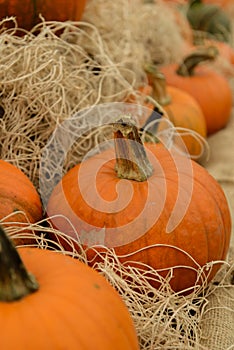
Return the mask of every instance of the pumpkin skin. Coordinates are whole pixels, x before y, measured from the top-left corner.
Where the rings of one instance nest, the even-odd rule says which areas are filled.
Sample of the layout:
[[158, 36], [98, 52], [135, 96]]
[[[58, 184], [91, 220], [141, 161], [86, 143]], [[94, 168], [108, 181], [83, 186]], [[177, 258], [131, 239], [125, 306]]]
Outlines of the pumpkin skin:
[[[4, 160], [0, 160], [0, 199], [1, 197], [0, 206], [0, 218], [2, 224], [10, 222], [14, 223], [14, 225], [20, 226], [20, 223], [34, 223], [42, 219], [43, 214], [42, 210], [42, 206], [40, 197], [36, 189], [33, 184], [30, 180], [20, 169]], [[21, 243], [21, 239], [17, 239], [16, 245]], [[24, 212], [19, 214], [19, 211]]]
[[[76, 240], [76, 234], [71, 226], [65, 218], [69, 219], [74, 226], [84, 245], [89, 246], [88, 253], [91, 262], [95, 255], [92, 249], [92, 243], [101, 252], [105, 248], [97, 247], [98, 243], [113, 248], [123, 264], [138, 266], [138, 262], [148, 265], [152, 268], [157, 270], [164, 278], [173, 267], [173, 275], [170, 284], [174, 291], [183, 291], [188, 288], [193, 288], [197, 281], [197, 266], [194, 260], [202, 267], [208, 262], [225, 259], [229, 245], [231, 230], [231, 221], [229, 208], [224, 193], [220, 186], [210, 174], [200, 165], [184, 156], [180, 156], [168, 150], [161, 144], [145, 144], [148, 153], [154, 169], [153, 174], [144, 182], [117, 178], [115, 170], [115, 150], [108, 150], [87, 160], [71, 169], [54, 189], [48, 202], [47, 214], [51, 221], [52, 225]], [[172, 210], [177, 202], [180, 211], [184, 209], [184, 202], [189, 204], [181, 222], [168, 234], [166, 229]], [[207, 283], [211, 280], [221, 266], [216, 263], [207, 274]], [[121, 186], [115, 210], [109, 211], [108, 204], [116, 200], [117, 192], [117, 186]], [[86, 193], [91, 199], [97, 191], [99, 196], [91, 207], [85, 197]], [[127, 198], [130, 190], [131, 200], [123, 209], [119, 210], [118, 205]], [[160, 287], [159, 282], [154, 280], [150, 282], [154, 288]], [[183, 191], [183, 198], [178, 199], [178, 189]], [[148, 228], [149, 218], [155, 222]], [[105, 199], [106, 203], [101, 205], [100, 198]], [[86, 237], [82, 237], [83, 232], [88, 232]], [[65, 217], [52, 217], [61, 214]], [[192, 255], [191, 260], [186, 254]], [[93, 243], [94, 236], [97, 243]], [[61, 245], [67, 243], [60, 241]]]
[[[200, 106], [194, 98], [183, 90], [170, 86], [165, 87], [165, 92], [163, 87], [159, 89], [165, 94], [162, 98], [155, 96], [153, 79], [148, 76], [149, 84], [144, 86], [139, 87], [138, 91], [142, 100], [142, 105], [148, 109], [148, 113], [145, 113], [143, 118], [138, 119], [139, 126], [143, 129], [150, 123], [156, 119], [163, 118], [164, 117], [170, 120], [174, 126], [184, 128], [195, 131], [197, 133], [202, 137], [206, 138], [207, 134], [206, 122]], [[181, 135], [181, 139], [183, 140], [182, 151], [188, 152], [192, 158], [198, 159], [202, 153], [201, 145], [192, 135]], [[135, 96], [130, 95], [126, 102], [132, 103], [136, 103], [136, 99]], [[156, 132], [158, 132], [164, 128], [164, 123], [159, 123]], [[157, 101], [158, 105], [149, 102], [148, 97], [150, 97], [156, 101]], [[161, 106], [160, 111], [159, 106]]]
[[206, 122], [208, 135], [212, 134], [224, 128], [230, 119], [233, 99], [232, 98], [232, 90], [226, 78], [211, 68], [206, 65], [197, 65], [192, 75], [183, 76], [177, 73], [178, 64], [170, 64], [160, 67], [160, 70], [165, 76], [167, 84], [181, 89], [192, 95], [199, 104], [203, 112]]
[[15, 16], [17, 21], [18, 27], [23, 29], [30, 30], [37, 24], [40, 22], [39, 14], [41, 14], [45, 20], [50, 21], [62, 21], [71, 20], [76, 21], [80, 20], [83, 14], [86, 4], [86, 0], [68, 0], [70, 1], [58, 0], [54, 1], [50, 0], [30, 0], [24, 1], [23, 5], [22, 7], [22, 2], [15, 0], [5, 0], [0, 2], [0, 18]]
[[[207, 132], [206, 121], [200, 106], [197, 102], [191, 95], [180, 89], [176, 88], [172, 86], [168, 86], [167, 89], [168, 93], [171, 98], [171, 103], [163, 107], [167, 113], [170, 120], [174, 125], [175, 127], [179, 127], [186, 128], [193, 131], [197, 132], [201, 136], [206, 138]], [[181, 137], [186, 147], [189, 154], [193, 157], [200, 155], [202, 151], [201, 146], [197, 140], [193, 136], [187, 135], [182, 135]]]
[[[107, 350], [112, 349], [135, 350], [139, 349], [136, 333], [129, 312], [120, 296], [103, 276], [83, 263], [62, 254], [37, 248], [23, 248], [17, 249], [26, 267], [36, 278], [39, 284], [38, 290], [16, 301], [0, 303], [0, 326], [2, 330], [1, 349], [15, 350], [13, 349], [28, 350], [33, 349], [37, 350], [66, 349], [72, 350], [87, 349]], [[9, 336], [12, 332], [15, 336]]]

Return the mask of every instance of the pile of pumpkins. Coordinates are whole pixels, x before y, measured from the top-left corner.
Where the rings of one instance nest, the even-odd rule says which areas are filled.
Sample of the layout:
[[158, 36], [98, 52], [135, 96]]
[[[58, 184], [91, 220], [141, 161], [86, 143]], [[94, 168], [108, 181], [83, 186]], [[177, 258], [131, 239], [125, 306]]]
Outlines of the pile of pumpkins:
[[[147, 62], [144, 68], [147, 75], [147, 81], [149, 88], [144, 90], [144, 94], [154, 98], [164, 108], [166, 115], [177, 129], [182, 131], [181, 136], [190, 157], [199, 161], [201, 153], [201, 144], [193, 135], [198, 134], [204, 139], [224, 128], [230, 120], [233, 103], [233, 92], [231, 82], [234, 72], [234, 50], [231, 43], [232, 37], [231, 19], [229, 17], [229, 8], [233, 7], [230, 1], [222, 2], [217, 0], [204, 1], [200, 0], [180, 1], [163, 0], [173, 10], [185, 42], [185, 48], [182, 61], [166, 63], [162, 62]], [[217, 64], [221, 58], [223, 66], [227, 65], [229, 69], [225, 69]], [[183, 129], [193, 131], [188, 135], [183, 136]], [[154, 104], [146, 107], [154, 108]], [[224, 38], [223, 33], [227, 34]]]
[[[63, 233], [58, 242], [67, 250], [67, 236], [75, 241], [74, 230], [83, 237], [82, 243], [87, 252], [88, 264], [60, 253], [26, 246], [16, 249], [3, 229], [10, 224], [9, 215], [14, 226], [29, 221], [35, 223], [43, 217], [43, 210], [39, 194], [27, 176], [15, 166], [4, 160], [0, 160], [0, 192], [1, 198], [0, 215], [2, 219], [0, 234], [0, 261], [1, 265], [0, 278], [1, 315], [0, 322], [3, 331], [2, 342], [3, 348], [14, 349], [17, 338], [17, 349], [29, 349], [36, 337], [35, 349], [49, 349], [62, 347], [72, 349], [82, 348], [109, 349], [140, 349], [135, 328], [130, 314], [120, 295], [95, 269], [93, 264], [105, 258], [106, 249], [113, 249], [118, 256], [120, 262], [126, 266], [144, 268], [146, 276], [153, 288], [160, 288], [159, 281], [153, 278], [152, 269], [158, 271], [165, 279], [169, 273], [173, 276], [170, 281], [171, 288], [177, 293], [188, 294], [210, 282], [220, 268], [229, 248], [231, 229], [231, 214], [224, 192], [216, 180], [198, 163], [178, 153], [174, 154], [160, 143], [142, 143], [137, 129], [128, 116], [123, 116], [114, 124], [115, 150], [109, 149], [73, 167], [54, 188], [48, 202], [46, 214], [53, 227]], [[89, 243], [95, 242], [94, 229], [97, 235], [96, 242], [104, 228], [105, 234], [102, 246]], [[130, 188], [131, 200], [126, 206], [126, 199]], [[13, 329], [16, 336], [9, 339], [9, 332]], [[74, 245], [79, 253], [80, 242]], [[84, 194], [88, 194], [89, 200], [85, 200]], [[116, 188], [120, 191], [116, 199]], [[96, 188], [100, 197], [96, 198]], [[50, 240], [57, 239], [51, 235]]]
[[[27, 176], [15, 166], [4, 160], [0, 160], [0, 216], [1, 220], [0, 235], [0, 283], [1, 313], [0, 322], [2, 329], [1, 344], [4, 349], [30, 349], [32, 345], [36, 349], [77, 348], [114, 349], [140, 349], [132, 319], [120, 296], [93, 267], [94, 263], [105, 257], [106, 247], [114, 250], [123, 264], [138, 267], [144, 266], [147, 274], [147, 266], [160, 272], [165, 278], [170, 270], [174, 273], [169, 284], [174, 292], [190, 294], [197, 285], [210, 282], [222, 264], [208, 264], [217, 261], [225, 260], [229, 247], [231, 231], [231, 214], [225, 195], [221, 187], [204, 167], [189, 158], [169, 150], [160, 143], [143, 143], [136, 127], [129, 116], [121, 116], [113, 126], [115, 147], [93, 156], [69, 170], [51, 192], [47, 207], [43, 208], [39, 193]], [[197, 48], [193, 47], [182, 63], [158, 67], [151, 63], [145, 67], [153, 97], [167, 110], [168, 115], [176, 126], [191, 128], [205, 137], [223, 128], [229, 120], [232, 106], [232, 93], [227, 79], [201, 62], [214, 60], [217, 54], [218, 43]], [[17, 249], [3, 230], [7, 225], [25, 223], [38, 223], [45, 215], [52, 226], [75, 241], [74, 230], [81, 235], [90, 266], [62, 254], [36, 248], [22, 247]], [[94, 236], [94, 227], [98, 234], [105, 229], [105, 234], [102, 246], [90, 245], [89, 234]], [[78, 13], [82, 13], [86, 1], [75, 1]], [[161, 287], [152, 277], [149, 270], [148, 278], [154, 288]], [[197, 152], [196, 146], [187, 144], [191, 153]], [[202, 276], [197, 276], [198, 269], [207, 266]], [[64, 3], [64, 9], [73, 11], [73, 7]], [[59, 243], [66, 248], [66, 240], [60, 239]], [[126, 204], [126, 196], [131, 193], [131, 201]], [[45, 1], [42, 5], [49, 9], [49, 2]], [[26, 1], [21, 11], [29, 6]], [[14, 329], [14, 337], [8, 335]], [[15, 1], [7, 1], [13, 6]], [[84, 200], [87, 193], [89, 200]]]

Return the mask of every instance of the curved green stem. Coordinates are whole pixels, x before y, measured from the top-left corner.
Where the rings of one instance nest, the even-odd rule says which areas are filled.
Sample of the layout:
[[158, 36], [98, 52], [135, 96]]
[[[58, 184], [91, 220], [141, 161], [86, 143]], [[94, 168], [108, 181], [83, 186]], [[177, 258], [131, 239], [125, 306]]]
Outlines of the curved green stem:
[[217, 48], [213, 46], [211, 46], [207, 47], [201, 48], [193, 52], [189, 55], [185, 57], [183, 61], [178, 67], [176, 71], [177, 74], [183, 76], [190, 76], [194, 75], [194, 71], [197, 66], [202, 63], [206, 61], [212, 61], [217, 58], [218, 53], [219, 53]]

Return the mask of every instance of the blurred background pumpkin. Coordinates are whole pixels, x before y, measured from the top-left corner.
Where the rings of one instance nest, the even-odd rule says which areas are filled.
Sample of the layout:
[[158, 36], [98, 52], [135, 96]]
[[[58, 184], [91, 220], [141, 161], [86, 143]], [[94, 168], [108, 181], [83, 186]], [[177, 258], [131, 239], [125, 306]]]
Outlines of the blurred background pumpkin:
[[86, 3], [86, 0], [53, 0], [34, 0], [36, 1], [27, 0], [23, 2], [18, 0], [7, 0], [3, 1], [0, 1], [0, 18], [15, 16], [19, 28], [22, 28], [26, 30], [31, 30], [34, 26], [40, 22], [39, 14], [47, 21], [62, 21], [71, 20], [76, 21], [80, 20], [84, 11]]

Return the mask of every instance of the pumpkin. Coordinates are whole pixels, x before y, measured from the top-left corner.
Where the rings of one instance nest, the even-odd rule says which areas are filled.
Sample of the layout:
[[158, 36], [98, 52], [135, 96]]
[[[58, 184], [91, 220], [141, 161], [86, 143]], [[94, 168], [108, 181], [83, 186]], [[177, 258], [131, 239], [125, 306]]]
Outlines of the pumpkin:
[[36, 350], [67, 349], [71, 350], [86, 349], [107, 350], [112, 349], [135, 350], [139, 349], [136, 332], [130, 313], [117, 291], [111, 286], [103, 276], [82, 262], [57, 252], [35, 248], [24, 247], [17, 250], [0, 227], [0, 241], [1, 245], [0, 256], [0, 264], [1, 268], [0, 275], [0, 325], [2, 330], [1, 339], [1, 348], [11, 350], [28, 350], [32, 348]]
[[[222, 188], [206, 169], [194, 161], [168, 149], [162, 143], [142, 143], [137, 129], [133, 124], [130, 117], [124, 116], [114, 124], [114, 147], [93, 156], [69, 170], [53, 190], [47, 204], [47, 214], [52, 225], [76, 241], [78, 232], [80, 242], [87, 250], [88, 258], [91, 264], [96, 261], [94, 248], [104, 253], [107, 248], [114, 250], [121, 262], [127, 266], [144, 267], [149, 274], [152, 287], [159, 288], [160, 283], [151, 277], [150, 269], [157, 270], [163, 277], [171, 275], [170, 285], [173, 290], [184, 293], [187, 288], [191, 290], [199, 281], [197, 274], [199, 268], [210, 262], [225, 259], [229, 245], [231, 230], [230, 210]], [[204, 271], [207, 281], [211, 280], [219, 268], [219, 264], [210, 265]], [[60, 240], [61, 245], [66, 244], [65, 240]]]
[[[201, 137], [206, 138], [207, 134], [206, 125], [206, 121], [200, 106], [196, 100], [191, 95], [180, 89], [166, 84], [165, 77], [162, 73], [158, 71], [155, 65], [147, 65], [145, 69], [148, 75], [149, 83], [153, 88], [153, 97], [163, 108], [166, 111], [167, 115], [174, 126], [179, 128], [177, 133], [182, 133], [181, 138], [187, 151], [191, 157], [198, 158], [202, 153], [201, 139], [200, 142], [191, 134], [186, 133], [184, 129], [193, 131], [201, 136]], [[160, 130], [160, 123], [157, 129]]]
[[76, 21], [80, 20], [83, 14], [86, 4], [86, 0], [67, 0], [69, 1], [61, 0], [54, 1], [50, 0], [37, 0], [33, 1], [29, 0], [24, 1], [23, 6], [21, 1], [15, 0], [5, 0], [0, 2], [0, 16], [1, 18], [13, 16], [16, 17], [17, 23], [19, 28], [22, 28], [27, 30], [31, 30], [34, 26], [40, 22], [39, 14], [40, 15], [47, 21], [62, 21], [71, 20]]
[[199, 104], [203, 112], [206, 122], [208, 135], [212, 134], [225, 127], [230, 118], [232, 109], [232, 92], [231, 87], [227, 79], [220, 73], [219, 73], [207, 65], [204, 64], [205, 61], [211, 61], [215, 59], [218, 53], [216, 47], [203, 47], [197, 50], [196, 50], [185, 57], [182, 63], [178, 64], [172, 64], [161, 66], [160, 70], [165, 76], [167, 84], [181, 89], [193, 96]]
[[[29, 178], [17, 167], [5, 160], [0, 160], [0, 199], [1, 197], [0, 206], [0, 219], [2, 224], [5, 225], [10, 222], [15, 225], [20, 226], [21, 223], [34, 223], [42, 219], [43, 214], [42, 211], [42, 206], [40, 197], [35, 187]], [[17, 238], [17, 241], [20, 245], [21, 240]]]

